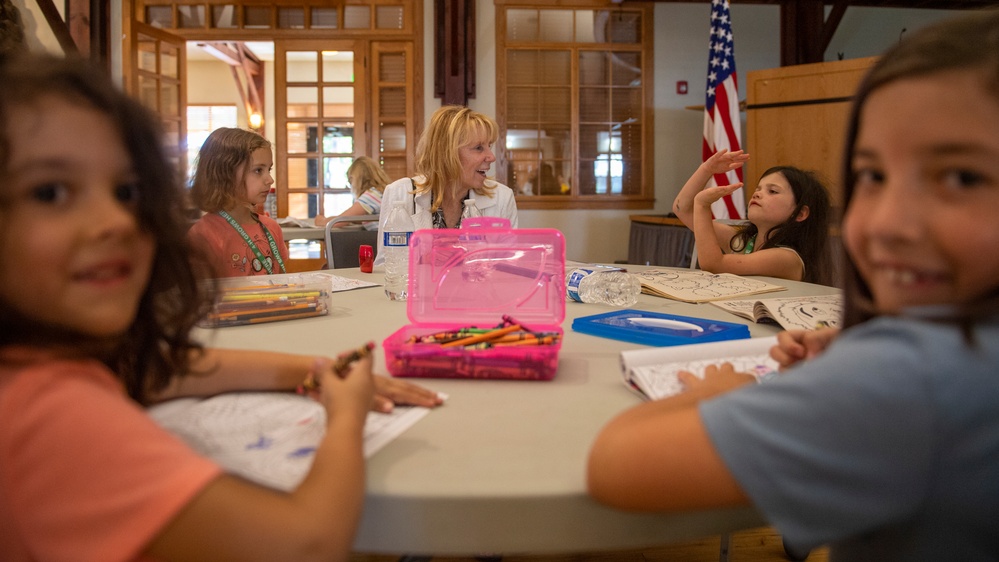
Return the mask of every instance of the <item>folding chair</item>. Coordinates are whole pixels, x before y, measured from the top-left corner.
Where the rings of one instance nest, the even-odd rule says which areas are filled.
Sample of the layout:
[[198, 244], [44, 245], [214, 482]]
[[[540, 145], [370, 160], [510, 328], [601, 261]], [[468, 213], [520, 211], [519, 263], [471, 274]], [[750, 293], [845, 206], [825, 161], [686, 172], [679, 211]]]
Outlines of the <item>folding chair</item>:
[[361, 245], [371, 245], [377, 253], [377, 230], [368, 230], [361, 228], [335, 228], [334, 225], [345, 223], [359, 223], [377, 221], [379, 215], [355, 215], [343, 217], [336, 217], [325, 225], [325, 239], [327, 263], [328, 269], [359, 267], [358, 250]]

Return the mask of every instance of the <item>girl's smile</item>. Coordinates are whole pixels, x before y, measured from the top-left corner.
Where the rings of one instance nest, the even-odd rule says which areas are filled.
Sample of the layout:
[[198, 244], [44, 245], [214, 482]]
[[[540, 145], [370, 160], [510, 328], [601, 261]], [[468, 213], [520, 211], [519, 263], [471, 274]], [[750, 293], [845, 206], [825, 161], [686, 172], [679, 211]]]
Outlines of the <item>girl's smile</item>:
[[10, 182], [11, 203], [4, 213], [5, 231], [19, 233], [14, 240], [7, 239], [3, 251], [9, 260], [0, 271], [0, 293], [3, 299], [38, 321], [98, 337], [121, 335], [131, 324], [150, 275], [155, 246], [151, 235], [141, 229], [135, 212], [140, 195], [130, 158], [110, 118], [92, 109], [51, 96], [11, 114], [7, 135], [19, 141], [11, 145]]
[[844, 242], [858, 270], [870, 289], [879, 313], [891, 313], [915, 305], [966, 303], [999, 286], [999, 225], [993, 217], [999, 203], [999, 107], [976, 71], [953, 71], [891, 83], [873, 92], [864, 106], [851, 166], [855, 179], [853, 195], [843, 221]]

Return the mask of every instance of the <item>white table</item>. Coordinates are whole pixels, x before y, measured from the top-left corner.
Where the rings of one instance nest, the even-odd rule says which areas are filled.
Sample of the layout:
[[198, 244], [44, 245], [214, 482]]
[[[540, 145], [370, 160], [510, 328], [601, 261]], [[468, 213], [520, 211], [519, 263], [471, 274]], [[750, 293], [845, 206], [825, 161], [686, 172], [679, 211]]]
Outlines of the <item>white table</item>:
[[[763, 525], [761, 517], [751, 507], [671, 515], [625, 513], [599, 505], [585, 494], [585, 462], [595, 434], [614, 415], [640, 401], [623, 385], [618, 360], [620, 350], [644, 347], [571, 331], [572, 318], [614, 310], [602, 305], [567, 303], [563, 344], [557, 376], [549, 382], [424, 379], [412, 380], [449, 395], [448, 401], [368, 460], [365, 511], [354, 548], [358, 552], [405, 554], [462, 555], [571, 552], [640, 548]], [[206, 341], [224, 347], [268, 349], [308, 354], [341, 352], [369, 340], [379, 342], [408, 322], [405, 303], [388, 301], [380, 287], [333, 293], [330, 316], [277, 323], [227, 328], [205, 333]], [[739, 319], [709, 304], [697, 305], [642, 295], [635, 308], [741, 323]], [[768, 297], [827, 294], [837, 291], [828, 287], [763, 278], [790, 288]], [[381, 273], [364, 274], [355, 269], [339, 269], [337, 275], [381, 282]], [[754, 336], [773, 335], [775, 327], [753, 324], [749, 329]], [[375, 361], [376, 372], [386, 373], [380, 346]]]

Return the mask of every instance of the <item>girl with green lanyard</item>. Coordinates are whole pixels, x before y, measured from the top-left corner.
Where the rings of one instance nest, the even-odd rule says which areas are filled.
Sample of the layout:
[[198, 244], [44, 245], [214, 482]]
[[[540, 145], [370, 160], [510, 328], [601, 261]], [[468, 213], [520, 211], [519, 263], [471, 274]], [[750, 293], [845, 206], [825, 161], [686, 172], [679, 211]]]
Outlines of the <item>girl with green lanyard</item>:
[[273, 162], [270, 142], [255, 132], [233, 128], [220, 128], [211, 133], [200, 150], [191, 194], [194, 202], [206, 214], [191, 227], [188, 234], [191, 243], [198, 250], [214, 277], [235, 277], [284, 273], [288, 253], [280, 227], [274, 220], [258, 211], [274, 182], [271, 173]]
[[702, 163], [682, 188], [673, 205], [674, 214], [694, 232], [698, 264], [705, 271], [743, 275], [760, 275], [823, 284], [832, 283], [830, 258], [827, 246], [830, 208], [830, 200], [826, 188], [814, 173], [789, 166], [776, 166], [764, 172], [748, 204], [746, 223], [732, 224], [712, 219], [711, 204], [741, 187], [742, 183], [712, 187], [705, 187], [711, 178], [741, 167], [750, 157], [742, 151], [721, 150]]

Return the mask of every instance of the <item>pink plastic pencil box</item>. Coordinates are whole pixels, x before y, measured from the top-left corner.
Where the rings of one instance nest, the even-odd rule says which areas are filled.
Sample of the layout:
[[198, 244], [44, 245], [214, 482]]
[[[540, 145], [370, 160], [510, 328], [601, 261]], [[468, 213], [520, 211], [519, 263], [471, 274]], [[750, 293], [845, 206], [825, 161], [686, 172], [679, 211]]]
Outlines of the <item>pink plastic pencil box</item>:
[[[561, 326], [565, 313], [565, 290], [564, 285], [565, 247], [563, 234], [556, 229], [512, 229], [508, 220], [494, 217], [464, 219], [461, 229], [430, 229], [417, 231], [411, 236], [407, 308], [410, 324], [396, 331], [383, 342], [387, 368], [394, 377], [412, 377], [549, 380], [555, 376], [563, 332]], [[559, 334], [556, 342], [544, 345], [523, 345], [473, 349], [414, 342], [413, 338], [470, 327], [493, 328], [502, 323], [506, 315], [527, 331]]]

